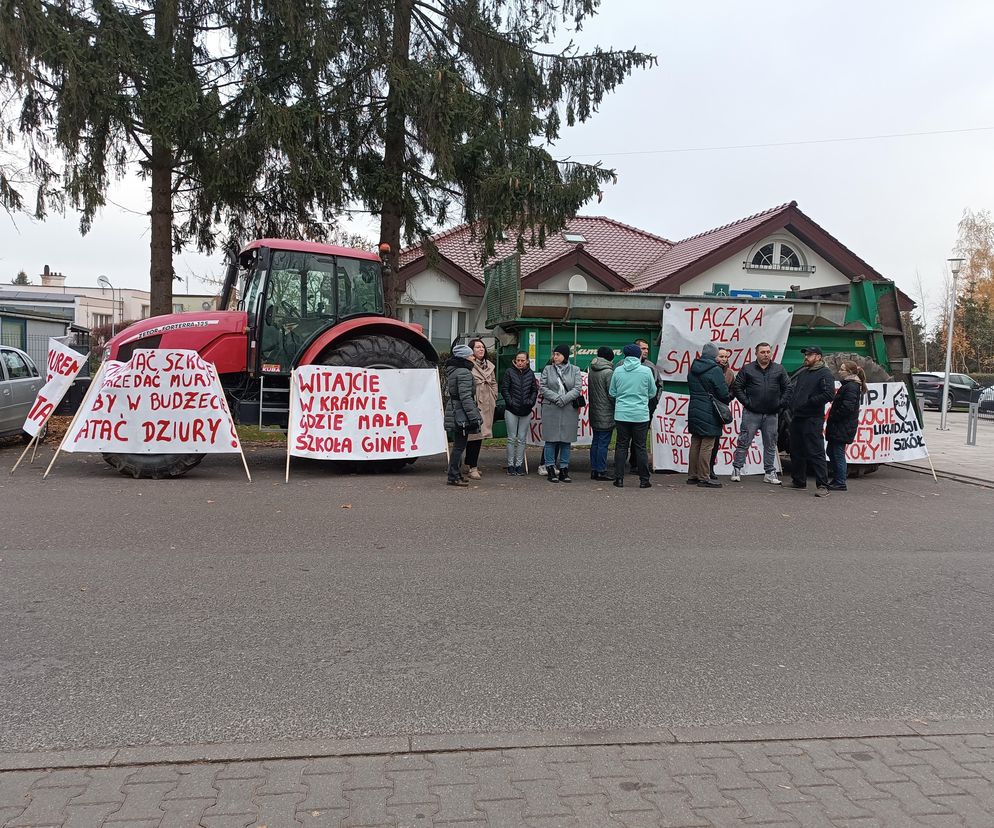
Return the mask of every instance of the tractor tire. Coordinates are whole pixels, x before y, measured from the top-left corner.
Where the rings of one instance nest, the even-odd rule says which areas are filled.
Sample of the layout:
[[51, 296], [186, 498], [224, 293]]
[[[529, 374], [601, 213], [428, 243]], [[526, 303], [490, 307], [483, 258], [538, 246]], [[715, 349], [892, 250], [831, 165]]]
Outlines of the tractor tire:
[[[825, 364], [836, 375], [840, 366], [843, 361], [853, 361], [863, 368], [867, 382], [887, 382], [893, 380], [893, 376], [881, 365], [868, 357], [852, 353], [834, 352], [823, 356]], [[778, 426], [778, 451], [790, 455], [789, 434], [790, 419], [789, 414], [781, 414]], [[878, 464], [861, 464], [857, 466], [850, 466], [849, 477], [860, 477], [875, 472], [880, 468]], [[789, 468], [789, 464], [783, 464], [785, 470]]]
[[159, 479], [180, 477], [199, 464], [206, 455], [199, 454], [113, 454], [103, 454], [104, 460], [122, 474], [137, 479]]
[[[322, 364], [346, 367], [399, 369], [412, 368], [431, 368], [435, 367], [416, 347], [400, 339], [380, 334], [366, 334], [344, 342], [323, 354], [320, 360]], [[344, 473], [395, 473], [415, 462], [416, 458], [370, 461], [330, 461], [331, 468]]]

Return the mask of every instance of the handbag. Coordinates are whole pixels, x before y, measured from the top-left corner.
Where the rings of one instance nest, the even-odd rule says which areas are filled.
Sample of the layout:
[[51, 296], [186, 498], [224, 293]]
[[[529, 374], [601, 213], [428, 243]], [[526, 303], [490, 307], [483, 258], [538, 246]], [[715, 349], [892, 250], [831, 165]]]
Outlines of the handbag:
[[725, 424], [729, 424], [734, 420], [730, 406], [718, 400], [712, 395], [709, 394], [714, 408], [721, 422]]
[[571, 401], [573, 408], [579, 409], [587, 405], [586, 397], [581, 393], [579, 396]]

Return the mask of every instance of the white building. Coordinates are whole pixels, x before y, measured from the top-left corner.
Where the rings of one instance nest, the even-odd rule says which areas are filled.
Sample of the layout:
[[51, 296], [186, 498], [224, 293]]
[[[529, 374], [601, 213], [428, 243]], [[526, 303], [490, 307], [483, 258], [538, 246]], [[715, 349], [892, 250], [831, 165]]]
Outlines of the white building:
[[[563, 232], [547, 239], [544, 248], [527, 247], [521, 258], [522, 288], [586, 291], [634, 291], [694, 295], [740, 295], [781, 297], [789, 292], [812, 291], [845, 284], [854, 279], [883, 280], [883, 276], [791, 202], [676, 242], [604, 217], [576, 216]], [[470, 226], [465, 224], [431, 237], [438, 255], [428, 256], [420, 245], [402, 250], [400, 274], [404, 292], [399, 303], [399, 317], [422, 325], [438, 350], [448, 351], [453, 338], [464, 333], [484, 331], [484, 272]], [[510, 239], [499, 246], [493, 262], [514, 253], [514, 240]], [[910, 310], [914, 303], [900, 291], [901, 310]]]
[[[127, 288], [104, 288], [96, 286], [67, 285], [65, 275], [52, 271], [45, 265], [39, 284], [10, 286], [20, 294], [16, 302], [6, 301], [7, 305], [14, 304], [24, 307], [33, 307], [37, 310], [49, 309], [54, 306], [72, 308], [71, 318], [77, 325], [88, 329], [147, 318], [150, 312], [150, 291]], [[209, 294], [173, 294], [173, 313], [179, 313], [217, 309], [217, 297]]]

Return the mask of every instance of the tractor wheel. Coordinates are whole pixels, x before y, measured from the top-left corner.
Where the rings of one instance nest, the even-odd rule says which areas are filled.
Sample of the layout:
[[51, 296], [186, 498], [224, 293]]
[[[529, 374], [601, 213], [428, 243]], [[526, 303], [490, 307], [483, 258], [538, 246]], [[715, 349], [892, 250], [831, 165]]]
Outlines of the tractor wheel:
[[124, 475], [139, 479], [156, 479], [180, 477], [200, 463], [206, 455], [202, 454], [118, 454], [103, 454], [104, 460]]
[[[887, 382], [893, 380], [893, 376], [881, 365], [868, 357], [852, 353], [834, 352], [823, 356], [824, 362], [835, 375], [843, 361], [853, 361], [863, 368], [867, 382]], [[779, 421], [778, 436], [778, 450], [790, 454], [789, 433], [790, 415], [781, 414]], [[874, 472], [880, 467], [876, 464], [849, 467], [849, 476], [857, 477]]]
[[[323, 354], [320, 362], [327, 365], [347, 367], [393, 369], [416, 368], [433, 368], [434, 366], [417, 348], [401, 339], [381, 334], [367, 334], [344, 342]], [[365, 472], [380, 473], [394, 473], [415, 462], [416, 458], [391, 460], [342, 462], [335, 460], [332, 464], [336, 470], [349, 473]]]

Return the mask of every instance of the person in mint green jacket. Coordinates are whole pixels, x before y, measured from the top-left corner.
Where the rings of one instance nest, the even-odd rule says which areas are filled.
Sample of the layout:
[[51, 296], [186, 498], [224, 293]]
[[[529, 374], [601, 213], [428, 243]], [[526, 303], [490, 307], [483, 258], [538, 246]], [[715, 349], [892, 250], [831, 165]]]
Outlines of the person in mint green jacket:
[[630, 444], [634, 444], [641, 488], [651, 488], [649, 463], [646, 447], [646, 441], [649, 425], [649, 399], [656, 394], [656, 385], [652, 371], [641, 362], [642, 350], [635, 343], [623, 347], [624, 361], [615, 368], [609, 388], [609, 395], [615, 402], [616, 446], [615, 455], [615, 475], [614, 486], [623, 488], [626, 463]]

